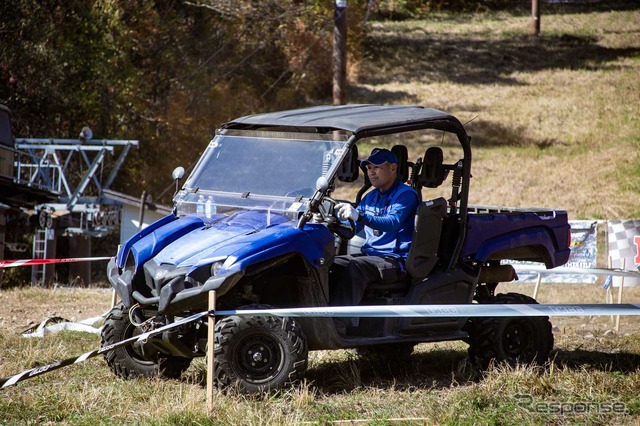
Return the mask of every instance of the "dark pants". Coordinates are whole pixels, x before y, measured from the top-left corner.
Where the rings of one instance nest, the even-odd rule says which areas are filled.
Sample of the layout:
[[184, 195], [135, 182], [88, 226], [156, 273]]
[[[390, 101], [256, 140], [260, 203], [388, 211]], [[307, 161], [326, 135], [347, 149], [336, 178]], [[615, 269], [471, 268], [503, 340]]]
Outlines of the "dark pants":
[[403, 260], [389, 256], [385, 257], [360, 255], [360, 256], [345, 255], [337, 256], [331, 269], [330, 282], [331, 286], [330, 290], [331, 305], [340, 306], [358, 305], [362, 301], [365, 291], [369, 285], [380, 283], [392, 283], [401, 279], [404, 275]]

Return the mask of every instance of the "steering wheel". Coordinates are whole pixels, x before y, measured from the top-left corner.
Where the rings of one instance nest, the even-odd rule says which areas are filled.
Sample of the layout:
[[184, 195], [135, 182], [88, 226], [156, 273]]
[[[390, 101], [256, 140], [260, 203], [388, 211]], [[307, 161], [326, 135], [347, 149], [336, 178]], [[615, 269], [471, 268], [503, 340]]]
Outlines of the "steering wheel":
[[335, 207], [339, 202], [330, 197], [326, 196], [325, 195], [324, 200], [329, 202], [329, 208], [325, 213], [324, 206], [320, 205], [319, 209], [324, 221], [327, 223], [329, 229], [340, 237], [348, 240], [354, 237], [356, 233], [356, 226], [354, 221], [350, 218], [348, 220], [348, 224], [344, 224], [338, 216]]

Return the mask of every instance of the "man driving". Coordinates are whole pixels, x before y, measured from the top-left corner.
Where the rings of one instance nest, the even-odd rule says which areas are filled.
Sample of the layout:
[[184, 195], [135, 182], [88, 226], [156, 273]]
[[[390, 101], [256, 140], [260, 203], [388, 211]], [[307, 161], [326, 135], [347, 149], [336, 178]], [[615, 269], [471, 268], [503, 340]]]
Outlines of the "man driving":
[[331, 304], [336, 305], [356, 305], [360, 303], [368, 286], [375, 283], [390, 283], [401, 279], [405, 274], [404, 263], [408, 254], [414, 227], [414, 218], [419, 201], [416, 193], [413, 189], [397, 179], [398, 160], [390, 150], [375, 148], [369, 157], [361, 162], [361, 166], [366, 166], [367, 174], [374, 189], [365, 195], [356, 208], [348, 203], [341, 203], [336, 205], [339, 218], [344, 220], [351, 219], [356, 223], [356, 233], [364, 227], [365, 233], [365, 242], [362, 247], [362, 254], [337, 256], [332, 271]]

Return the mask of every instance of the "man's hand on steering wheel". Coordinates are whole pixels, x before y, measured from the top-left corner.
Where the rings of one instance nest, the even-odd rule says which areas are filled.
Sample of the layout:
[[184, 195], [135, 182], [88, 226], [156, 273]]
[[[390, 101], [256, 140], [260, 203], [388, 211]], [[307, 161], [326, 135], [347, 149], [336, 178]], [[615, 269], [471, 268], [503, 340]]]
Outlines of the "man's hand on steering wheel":
[[[329, 197], [325, 197], [324, 199], [329, 205], [324, 207], [320, 204], [318, 214], [323, 217], [323, 221], [326, 223], [330, 230], [345, 239], [351, 239], [355, 234], [355, 228], [356, 230], [355, 222], [350, 218], [342, 218], [339, 214], [339, 206], [349, 203], [339, 203], [335, 200]], [[342, 222], [342, 220], [347, 220], [348, 223]]]
[[357, 221], [359, 214], [358, 210], [349, 203], [339, 203], [334, 207], [338, 210], [337, 215], [339, 219]]

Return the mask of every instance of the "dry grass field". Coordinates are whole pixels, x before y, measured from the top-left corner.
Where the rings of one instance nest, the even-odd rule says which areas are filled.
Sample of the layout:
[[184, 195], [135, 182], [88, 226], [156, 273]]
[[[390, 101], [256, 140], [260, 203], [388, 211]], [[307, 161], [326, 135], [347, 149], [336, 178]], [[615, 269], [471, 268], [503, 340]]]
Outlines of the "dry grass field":
[[[640, 217], [640, 9], [602, 4], [588, 13], [581, 7], [546, 8], [540, 38], [529, 36], [530, 17], [503, 13], [464, 15], [437, 14], [425, 21], [373, 22], [368, 57], [351, 64], [352, 82], [349, 96], [352, 103], [419, 104], [449, 111], [465, 122], [473, 138], [474, 158], [471, 194], [473, 203], [524, 207], [537, 206], [568, 209], [572, 219]], [[640, 336], [636, 317], [623, 317], [617, 333], [609, 317], [552, 318], [556, 343], [551, 362], [544, 367], [496, 368], [480, 376], [466, 364], [466, 344], [459, 342], [419, 345], [408, 363], [379, 364], [364, 360], [351, 351], [318, 352], [310, 354], [310, 367], [303, 382], [281, 392], [251, 397], [216, 391], [214, 416], [206, 416], [205, 363], [197, 359], [180, 380], [119, 380], [99, 357], [0, 390], [0, 423], [14, 425], [72, 424], [77, 425], [230, 425], [351, 424], [355, 425], [470, 424], [638, 424], [640, 418]], [[101, 314], [110, 308], [111, 293], [103, 289], [76, 290], [29, 288], [0, 291], [0, 377], [83, 353], [99, 346], [99, 336], [67, 331], [40, 339], [23, 339], [18, 332], [52, 315], [78, 320]], [[537, 300], [542, 303], [603, 303], [605, 294], [599, 285], [543, 284]], [[533, 294], [531, 284], [499, 285], [498, 290]], [[628, 288], [625, 294], [625, 302], [640, 302], [640, 288]], [[423, 151], [417, 140], [405, 140], [415, 158]]]
[[[530, 36], [530, 17], [503, 14], [438, 16], [431, 20], [374, 23], [368, 58], [358, 65], [358, 82], [352, 90], [350, 101], [395, 104], [418, 104], [450, 112], [466, 124], [474, 149], [470, 203], [519, 207], [565, 208], [573, 219], [592, 218], [619, 219], [640, 216], [640, 11], [571, 12], [576, 8], [567, 7], [543, 15], [541, 37]], [[416, 157], [425, 151], [416, 141], [406, 141]]]
[[[326, 424], [350, 419], [354, 424], [636, 424], [640, 410], [638, 394], [640, 387], [640, 338], [635, 317], [623, 317], [617, 334], [610, 317], [557, 317], [552, 319], [556, 343], [551, 363], [545, 367], [497, 368], [480, 377], [466, 364], [466, 344], [458, 342], [419, 345], [408, 362], [387, 364], [361, 359], [352, 351], [325, 351], [311, 353], [309, 370], [303, 382], [280, 393], [250, 397], [233, 393], [215, 393], [215, 415], [209, 419], [206, 410], [206, 368], [203, 360], [196, 360], [180, 380], [141, 379], [124, 381], [113, 376], [100, 356], [56, 371], [2, 390], [0, 409], [4, 424], [69, 424], [84, 425], [107, 424], [192, 425], [267, 424]], [[0, 376], [4, 377], [29, 368], [78, 355], [99, 346], [99, 336], [68, 331], [39, 338], [25, 339], [18, 333], [49, 315], [77, 320], [98, 315], [109, 309], [112, 295], [104, 289], [56, 289], [29, 288], [3, 291], [0, 307]], [[600, 286], [542, 284], [538, 298], [541, 303], [601, 303], [605, 297]], [[532, 294], [533, 284], [507, 284], [501, 290]], [[639, 300], [640, 288], [628, 288], [625, 300]], [[518, 395], [531, 395], [538, 412], [533, 412], [533, 405], [525, 405]], [[551, 412], [552, 404], [565, 404], [563, 413]], [[578, 411], [586, 403], [592, 404], [588, 413]], [[611, 413], [615, 402], [625, 413]]]

